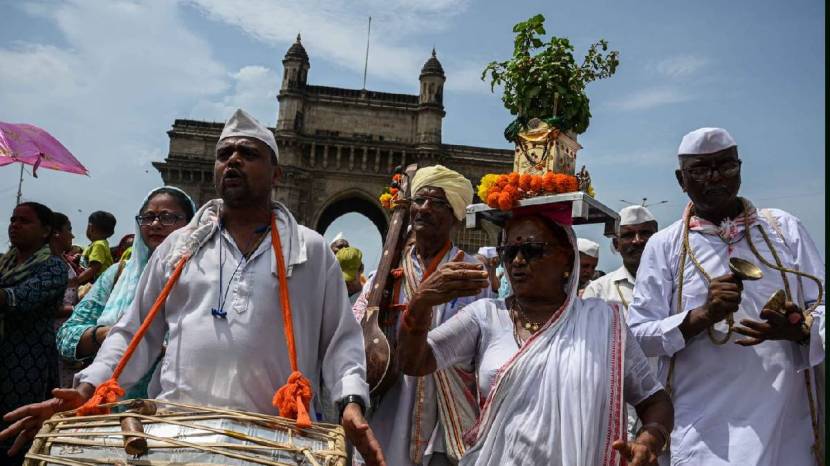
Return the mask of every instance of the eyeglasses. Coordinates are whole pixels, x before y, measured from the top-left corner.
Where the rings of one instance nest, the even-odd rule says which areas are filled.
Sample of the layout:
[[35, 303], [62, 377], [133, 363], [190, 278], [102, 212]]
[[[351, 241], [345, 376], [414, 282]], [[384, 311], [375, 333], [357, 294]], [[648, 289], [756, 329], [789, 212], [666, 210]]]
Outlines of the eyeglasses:
[[430, 204], [441, 208], [445, 208], [449, 209], [450, 205], [448, 201], [440, 198], [428, 196], [417, 196], [412, 198], [412, 202], [419, 207], [423, 207], [429, 200]]
[[179, 221], [184, 219], [184, 216], [167, 212], [164, 212], [160, 214], [145, 214], [136, 216], [135, 218], [139, 225], [144, 226], [151, 226], [157, 219], [161, 225], [168, 226], [174, 225]]
[[741, 160], [733, 160], [729, 161], [726, 161], [716, 166], [701, 166], [681, 169], [683, 171], [696, 181], [706, 181], [712, 178], [717, 171], [722, 177], [731, 177], [735, 176], [739, 173], [742, 162]]
[[520, 251], [523, 258], [528, 262], [544, 256], [546, 246], [556, 246], [556, 243], [546, 242], [527, 242], [525, 243], [499, 246], [496, 248], [498, 253], [504, 264], [512, 262]]

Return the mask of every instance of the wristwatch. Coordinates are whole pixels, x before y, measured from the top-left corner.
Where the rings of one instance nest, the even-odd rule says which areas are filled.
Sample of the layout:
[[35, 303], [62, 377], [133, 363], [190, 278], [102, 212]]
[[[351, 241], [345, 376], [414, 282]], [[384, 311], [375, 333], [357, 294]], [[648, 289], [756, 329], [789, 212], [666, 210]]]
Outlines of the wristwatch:
[[343, 413], [345, 409], [348, 404], [353, 403], [357, 404], [360, 408], [362, 414], [365, 414], [366, 408], [363, 398], [357, 395], [348, 395], [340, 399], [337, 403], [337, 407], [339, 415], [339, 419], [342, 419]]

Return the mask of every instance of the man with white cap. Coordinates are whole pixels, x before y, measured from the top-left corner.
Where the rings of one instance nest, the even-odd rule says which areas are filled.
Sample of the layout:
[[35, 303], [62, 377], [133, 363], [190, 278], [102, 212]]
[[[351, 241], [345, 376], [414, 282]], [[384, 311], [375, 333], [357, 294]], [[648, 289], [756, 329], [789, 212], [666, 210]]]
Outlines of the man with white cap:
[[585, 289], [592, 279], [596, 270], [599, 258], [599, 244], [591, 240], [583, 238], [577, 238], [577, 245], [579, 252], [580, 260], [579, 277], [578, 292], [581, 297]]
[[[648, 209], [642, 206], [635, 205], [623, 208], [619, 213], [620, 217], [619, 229], [612, 241], [612, 248], [622, 256], [623, 265], [619, 268], [604, 276], [590, 282], [583, 292], [582, 299], [599, 298], [609, 303], [616, 303], [620, 305], [628, 320], [628, 307], [631, 302], [635, 284], [635, 278], [647, 240], [659, 229], [656, 220]], [[628, 404], [628, 424], [629, 438], [635, 438], [641, 425], [632, 406]], [[656, 370], [656, 358], [648, 358], [653, 370]]]
[[[432, 307], [432, 329], [448, 320], [467, 304], [491, 295], [488, 273], [475, 256], [466, 254], [452, 243], [452, 238], [464, 217], [466, 206], [472, 202], [473, 190], [471, 183], [461, 174], [440, 165], [419, 168], [411, 182], [410, 226], [414, 241], [408, 241], [402, 253], [401, 264], [402, 277], [395, 303], [407, 306], [417, 301]], [[377, 436], [390, 465], [455, 465], [465, 450], [462, 435], [473, 426], [479, 411], [473, 372], [473, 360], [468, 363], [423, 377], [401, 375], [396, 383], [382, 396], [370, 415], [369, 423]], [[353, 309], [358, 321], [364, 317], [368, 301], [368, 295], [374, 280], [368, 280]], [[404, 312], [396, 316], [398, 329], [407, 320]], [[398, 338], [396, 333], [387, 336], [392, 342]]]
[[[691, 200], [681, 219], [651, 237], [642, 256], [629, 313], [629, 324], [645, 355], [659, 357], [659, 375], [674, 400], [676, 422], [671, 437], [671, 452], [661, 460], [673, 464], [801, 466], [820, 463], [822, 434], [813, 427], [824, 427], [814, 368], [824, 360], [824, 263], [811, 237], [797, 218], [779, 209], [756, 209], [748, 200], [737, 196], [741, 182], [741, 164], [736, 143], [727, 131], [717, 128], [702, 128], [685, 135], [678, 150], [679, 166], [675, 177]], [[729, 258], [740, 258], [756, 264], [764, 275], [757, 281], [746, 281], [730, 271]], [[782, 306], [768, 302], [772, 294], [782, 289], [787, 301]]]
[[[186, 226], [171, 234], [156, 250], [143, 272], [133, 304], [112, 329], [91, 365], [76, 375], [74, 389], [55, 389], [53, 400], [17, 409], [5, 418], [18, 422], [1, 434], [8, 437], [20, 431], [23, 439], [37, 431], [37, 425], [54, 412], [74, 408], [89, 399], [93, 405], [106, 389], [120, 396], [110, 383], [127, 387], [139, 381], [160, 356], [160, 392], [151, 394], [158, 399], [296, 417], [298, 425], [308, 425], [320, 405], [321, 384], [327, 387], [349, 439], [371, 464], [385, 464], [379, 447], [362, 413], [369, 403], [362, 332], [352, 316], [341, 271], [328, 245], [319, 234], [298, 224], [286, 207], [271, 198], [280, 176], [279, 151], [272, 131], [239, 109], [227, 121], [216, 145], [214, 180], [219, 199], [209, 200]], [[150, 325], [117, 380], [111, 379], [114, 369], [164, 287], [168, 294], [158, 317], [143, 324]], [[176, 272], [181, 276], [170, 289], [164, 285]]]

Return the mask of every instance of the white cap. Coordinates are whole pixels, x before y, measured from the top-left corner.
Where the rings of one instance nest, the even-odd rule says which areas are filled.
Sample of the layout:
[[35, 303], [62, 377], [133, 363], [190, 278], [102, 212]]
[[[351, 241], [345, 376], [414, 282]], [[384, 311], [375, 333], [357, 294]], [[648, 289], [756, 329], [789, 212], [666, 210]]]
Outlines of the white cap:
[[256, 120], [253, 116], [241, 109], [237, 109], [233, 114], [226, 122], [219, 138], [220, 141], [230, 137], [247, 137], [259, 140], [271, 148], [279, 161], [279, 153], [273, 132]]
[[332, 245], [337, 241], [341, 239], [344, 239], [344, 236], [342, 232], [338, 232], [336, 236], [331, 240], [329, 244]]
[[598, 259], [599, 253], [599, 244], [595, 242], [588, 239], [582, 238], [577, 238], [577, 245], [579, 252]]
[[491, 246], [482, 246], [484, 247], [480, 247], [477, 253], [478, 254], [486, 258], [493, 258], [497, 256], [497, 252], [495, 247]]
[[689, 133], [684, 136], [678, 149], [678, 156], [691, 155], [703, 155], [716, 153], [737, 146], [736, 142], [726, 130], [719, 128], [700, 128]]
[[641, 224], [646, 222], [657, 221], [648, 209], [639, 205], [633, 205], [624, 208], [619, 211], [620, 220], [619, 225], [621, 226]]

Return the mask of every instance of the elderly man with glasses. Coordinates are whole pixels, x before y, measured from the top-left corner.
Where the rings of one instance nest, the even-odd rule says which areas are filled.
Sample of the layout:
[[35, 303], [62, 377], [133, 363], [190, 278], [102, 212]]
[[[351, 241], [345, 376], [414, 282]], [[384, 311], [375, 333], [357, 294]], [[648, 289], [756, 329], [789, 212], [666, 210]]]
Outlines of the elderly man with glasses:
[[[823, 421], [814, 368], [824, 362], [824, 304], [822, 298], [825, 265], [815, 245], [799, 219], [779, 209], [756, 209], [750, 201], [738, 196], [741, 180], [741, 164], [736, 143], [726, 130], [718, 128], [702, 128], [685, 135], [678, 150], [679, 168], [675, 173], [680, 186], [690, 199], [681, 220], [652, 236], [644, 248], [629, 314], [629, 324], [645, 355], [659, 357], [659, 375], [673, 398], [676, 422], [671, 437], [671, 464], [740, 465], [813, 465], [821, 460], [820, 438]], [[758, 265], [764, 276], [757, 281], [744, 281], [729, 270], [729, 259], [740, 258]], [[785, 299], [778, 306], [769, 298], [780, 290]]]
[[[413, 178], [411, 189], [413, 194], [410, 210], [410, 236], [401, 258], [402, 277], [395, 303], [406, 304], [419, 300], [432, 304], [432, 328], [454, 316], [461, 308], [477, 299], [491, 296], [488, 276], [483, 264], [472, 255], [467, 255], [452, 243], [452, 237], [463, 219], [466, 206], [472, 202], [473, 190], [471, 183], [463, 175], [440, 165], [419, 169]], [[456, 464], [465, 448], [460, 440], [463, 433], [473, 425], [478, 412], [478, 404], [472, 372], [472, 361], [426, 377], [402, 376], [379, 400], [370, 414], [369, 423], [376, 435], [390, 465], [437, 465]], [[362, 319], [366, 311], [368, 295], [374, 280], [368, 280], [353, 309], [358, 320]], [[406, 320], [405, 314], [398, 318], [398, 327]]]

